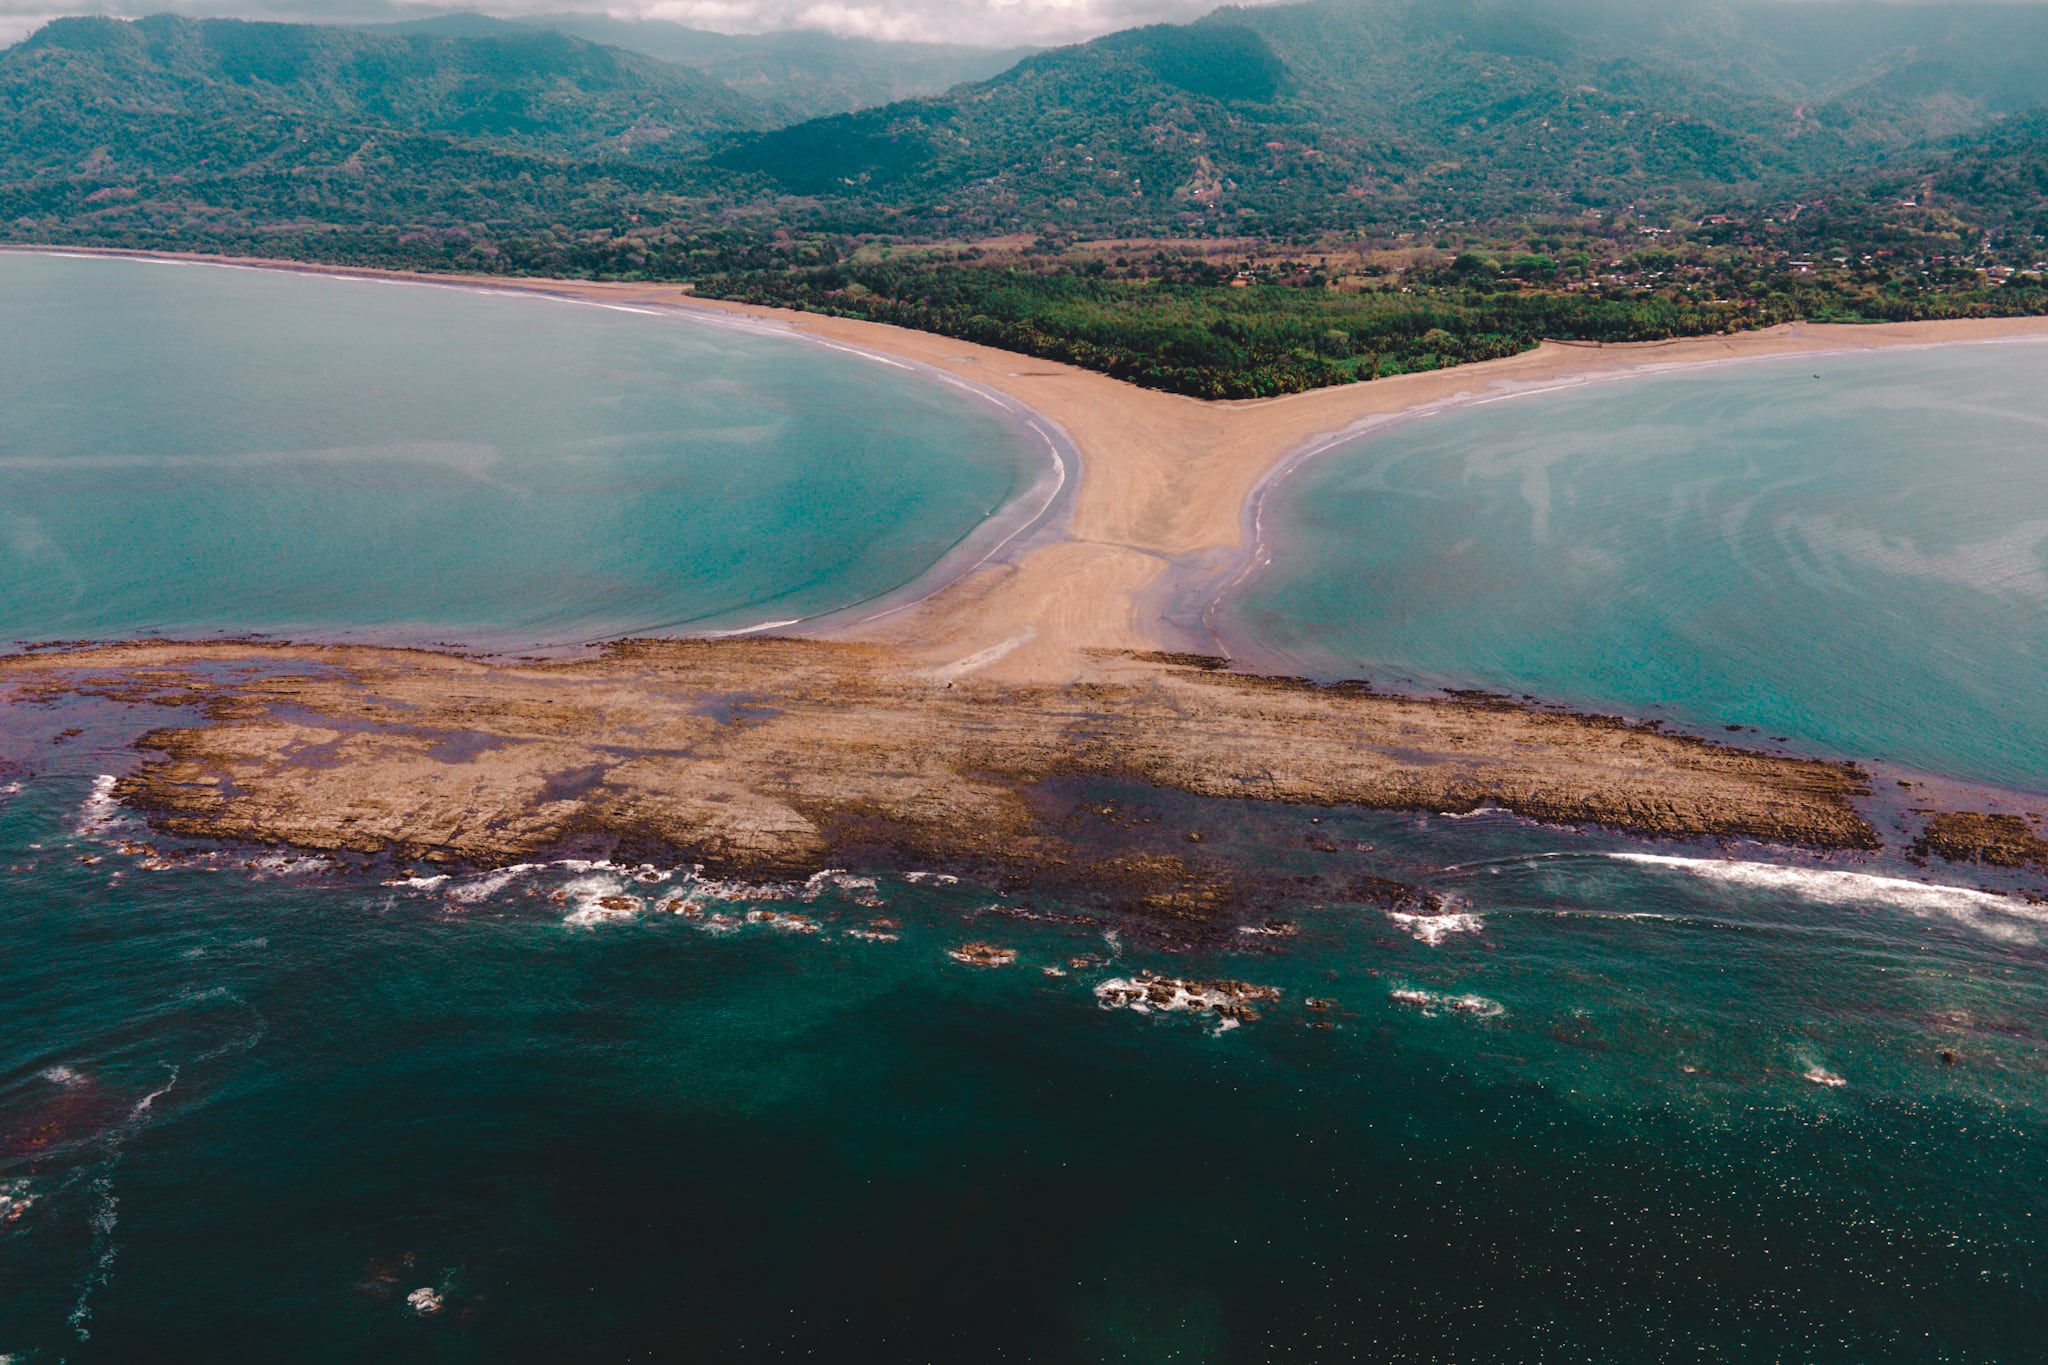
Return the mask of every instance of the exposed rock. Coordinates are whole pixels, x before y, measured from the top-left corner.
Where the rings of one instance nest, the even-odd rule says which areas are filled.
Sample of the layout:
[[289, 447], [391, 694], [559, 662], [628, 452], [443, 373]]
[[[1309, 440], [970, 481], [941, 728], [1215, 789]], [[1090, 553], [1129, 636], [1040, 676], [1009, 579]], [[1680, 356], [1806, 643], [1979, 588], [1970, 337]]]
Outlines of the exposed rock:
[[1930, 853], [1952, 862], [1976, 862], [2003, 868], [2048, 871], [2048, 843], [2020, 815], [1968, 812], [1947, 812], [1932, 815], [1912, 849], [1923, 857]]
[[981, 942], [970, 942], [948, 951], [948, 956], [961, 964], [985, 967], [997, 967], [1011, 965], [1017, 960], [1017, 950]]
[[[1602, 718], [1538, 710], [1504, 698], [1412, 699], [1222, 671], [1213, 660], [1103, 653], [1100, 678], [1059, 686], [982, 683], [965, 676], [943, 690], [885, 646], [798, 640], [628, 641], [580, 662], [485, 662], [425, 651], [270, 646], [138, 644], [0, 658], [0, 694], [41, 701], [75, 693], [194, 708], [206, 723], [157, 731], [142, 743], [156, 757], [115, 791], [170, 833], [480, 868], [563, 855], [700, 862], [720, 876], [797, 877], [851, 862], [952, 865], [1010, 881], [1062, 880], [1101, 888], [1124, 908], [1162, 920], [1216, 924], [1241, 900], [1238, 872], [1201, 846], [1175, 839], [1179, 854], [1118, 845], [1095, 851], [1044, 795], [1070, 781], [1133, 781], [1210, 798], [1460, 813], [1492, 805], [1545, 821], [1600, 824], [1659, 837], [1743, 836], [1830, 848], [1875, 847], [1876, 834], [1851, 805], [1868, 780], [1852, 767], [1750, 752]], [[739, 694], [761, 700], [744, 725], [723, 723], [707, 701]], [[1383, 901], [1403, 895], [1375, 886], [1359, 898]]]
[[1279, 989], [1231, 980], [1195, 981], [1141, 972], [1130, 978], [1114, 978], [1101, 983], [1094, 989], [1098, 1001], [1106, 1008], [1122, 1008], [1141, 1012], [1208, 1012], [1236, 1023], [1259, 1017], [1254, 1005], [1279, 1000]]

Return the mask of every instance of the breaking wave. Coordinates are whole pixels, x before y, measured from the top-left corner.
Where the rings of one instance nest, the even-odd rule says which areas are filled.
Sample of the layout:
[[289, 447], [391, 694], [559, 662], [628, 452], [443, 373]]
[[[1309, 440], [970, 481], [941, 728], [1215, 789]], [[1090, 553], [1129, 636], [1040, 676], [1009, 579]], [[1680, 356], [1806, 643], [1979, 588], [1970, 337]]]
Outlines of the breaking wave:
[[79, 808], [76, 831], [81, 836], [97, 836], [107, 834], [121, 820], [122, 808], [113, 793], [118, 780], [114, 775], [102, 774], [94, 778], [91, 790]]
[[1488, 1019], [1502, 1017], [1506, 1012], [1505, 1007], [1495, 1000], [1475, 994], [1467, 993], [1454, 995], [1413, 988], [1393, 988], [1389, 997], [1397, 1003], [1415, 1008], [1426, 1017], [1432, 1017], [1446, 1011], [1471, 1017]]
[[1389, 918], [1408, 932], [1417, 940], [1431, 946], [1437, 946], [1450, 936], [1465, 933], [1475, 933], [1483, 929], [1485, 922], [1482, 916], [1467, 912], [1458, 912], [1435, 914], [1418, 914], [1389, 911]]
[[1981, 890], [1843, 870], [1617, 851], [1606, 855], [1615, 860], [1670, 869], [1720, 883], [1788, 893], [1818, 903], [1830, 905], [1888, 905], [1921, 916], [1944, 915], [1994, 939], [2030, 944], [2039, 940], [2036, 931], [2017, 921], [2048, 922], [2048, 909], [2014, 897]]

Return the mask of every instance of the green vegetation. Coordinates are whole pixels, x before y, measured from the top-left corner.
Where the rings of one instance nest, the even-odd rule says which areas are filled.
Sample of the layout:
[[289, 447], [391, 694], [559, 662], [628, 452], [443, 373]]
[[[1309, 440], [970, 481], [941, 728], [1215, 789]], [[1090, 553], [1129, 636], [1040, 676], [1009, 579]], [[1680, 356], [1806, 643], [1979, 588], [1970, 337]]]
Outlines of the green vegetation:
[[1616, 0], [1315, 0], [1304, 4], [1224, 9], [1192, 25], [1143, 28], [1035, 56], [980, 86], [736, 140], [716, 160], [756, 190], [885, 212], [892, 235], [957, 237], [1019, 230], [1073, 235], [1260, 236], [1271, 239], [1447, 227], [1488, 229], [1537, 217], [1761, 207], [1779, 197], [1805, 198], [1887, 160], [1920, 161], [1945, 138], [2048, 99], [2048, 8], [1833, 2], [1818, 16], [1772, 0], [1625, 5]]
[[[1543, 338], [1640, 341], [1799, 319], [1899, 319], [2048, 311], [2048, 7], [1689, 0], [1653, 8], [1613, 0], [1318, 0], [1219, 12], [1193, 25], [1146, 27], [1030, 57], [991, 78], [931, 96], [788, 124], [802, 110], [848, 106], [997, 55], [776, 35], [747, 40], [598, 18], [512, 23], [462, 15], [378, 29], [153, 18], [60, 20], [0, 55], [0, 239], [242, 254], [416, 269], [692, 282], [701, 292], [894, 322], [1099, 369], [1144, 384], [1218, 398], [1276, 393], [1508, 354]], [[552, 23], [641, 48], [631, 52], [542, 27]]]
[[505, 21], [458, 15], [389, 26], [395, 32], [439, 31], [457, 34], [497, 33], [500, 29], [541, 28], [668, 61], [699, 71], [755, 102], [779, 123], [790, 123], [942, 92], [957, 85], [987, 80], [1014, 65], [1034, 49], [992, 49], [928, 43], [883, 41], [806, 31], [736, 34], [709, 32], [659, 20], [614, 18], [603, 14], [563, 13]]
[[1095, 369], [1141, 385], [1213, 399], [1262, 397], [1509, 355], [1544, 340], [1641, 341], [1735, 330], [1802, 318], [1869, 320], [2048, 312], [2048, 288], [2035, 276], [2008, 287], [1909, 292], [1854, 288], [1842, 281], [1782, 280], [1743, 300], [1693, 298], [1689, 289], [1657, 292], [1623, 286], [1605, 294], [1497, 286], [1486, 266], [1462, 260], [1440, 272], [1416, 274], [1419, 284], [1349, 291], [1305, 281], [1287, 284], [1241, 277], [1228, 283], [1109, 277], [1088, 268], [1021, 269], [952, 264], [862, 265], [711, 276], [698, 289], [730, 298], [896, 324]]

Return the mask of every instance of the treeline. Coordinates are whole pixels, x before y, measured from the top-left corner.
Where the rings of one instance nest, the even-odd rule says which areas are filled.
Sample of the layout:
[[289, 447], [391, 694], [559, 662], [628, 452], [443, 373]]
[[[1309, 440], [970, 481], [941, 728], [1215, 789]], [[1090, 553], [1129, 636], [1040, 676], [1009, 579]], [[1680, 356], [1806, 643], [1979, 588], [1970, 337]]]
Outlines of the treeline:
[[1759, 306], [1646, 297], [1617, 299], [1557, 293], [1502, 294], [1463, 290], [1412, 292], [1394, 288], [1353, 293], [1260, 284], [1236, 287], [1098, 278], [1082, 273], [1042, 273], [1024, 269], [878, 263], [712, 276], [697, 283], [701, 294], [901, 325], [1100, 371], [1136, 384], [1211, 399], [1264, 397], [1507, 356], [1549, 339], [1640, 341], [1726, 331], [1781, 320]]

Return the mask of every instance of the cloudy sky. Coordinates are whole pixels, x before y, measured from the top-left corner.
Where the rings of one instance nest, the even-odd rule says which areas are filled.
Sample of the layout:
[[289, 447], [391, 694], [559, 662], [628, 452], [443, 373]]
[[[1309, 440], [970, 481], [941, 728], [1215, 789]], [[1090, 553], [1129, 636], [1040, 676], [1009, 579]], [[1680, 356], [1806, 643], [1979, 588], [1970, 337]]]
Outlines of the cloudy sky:
[[[1077, 41], [1141, 23], [1188, 20], [1226, 3], [1270, 3], [1276, 0], [73, 0], [73, 8], [59, 8], [65, 0], [0, 0], [0, 44], [12, 43], [59, 14], [108, 13], [130, 17], [169, 10], [199, 16], [220, 15], [305, 21], [348, 21], [405, 19], [465, 9], [500, 15], [577, 11], [665, 20], [727, 33], [801, 28], [886, 39], [954, 42], [987, 46], [1050, 45]], [[1818, 3], [1824, 0], [1782, 0], [1786, 3]], [[2006, 0], [2010, 3], [2041, 3], [2037, 0]]]
[[410, 18], [458, 8], [503, 15], [581, 10], [665, 20], [726, 32], [753, 32], [784, 28], [808, 28], [880, 38], [960, 42], [994, 46], [1072, 42], [1141, 23], [1189, 19], [1216, 7], [1225, 0], [600, 0], [448, 0], [416, 6], [400, 0], [79, 0], [74, 8], [55, 8], [50, 0], [0, 0], [0, 43], [15, 41], [55, 15], [96, 12], [130, 16], [169, 10], [189, 14], [332, 21]]

